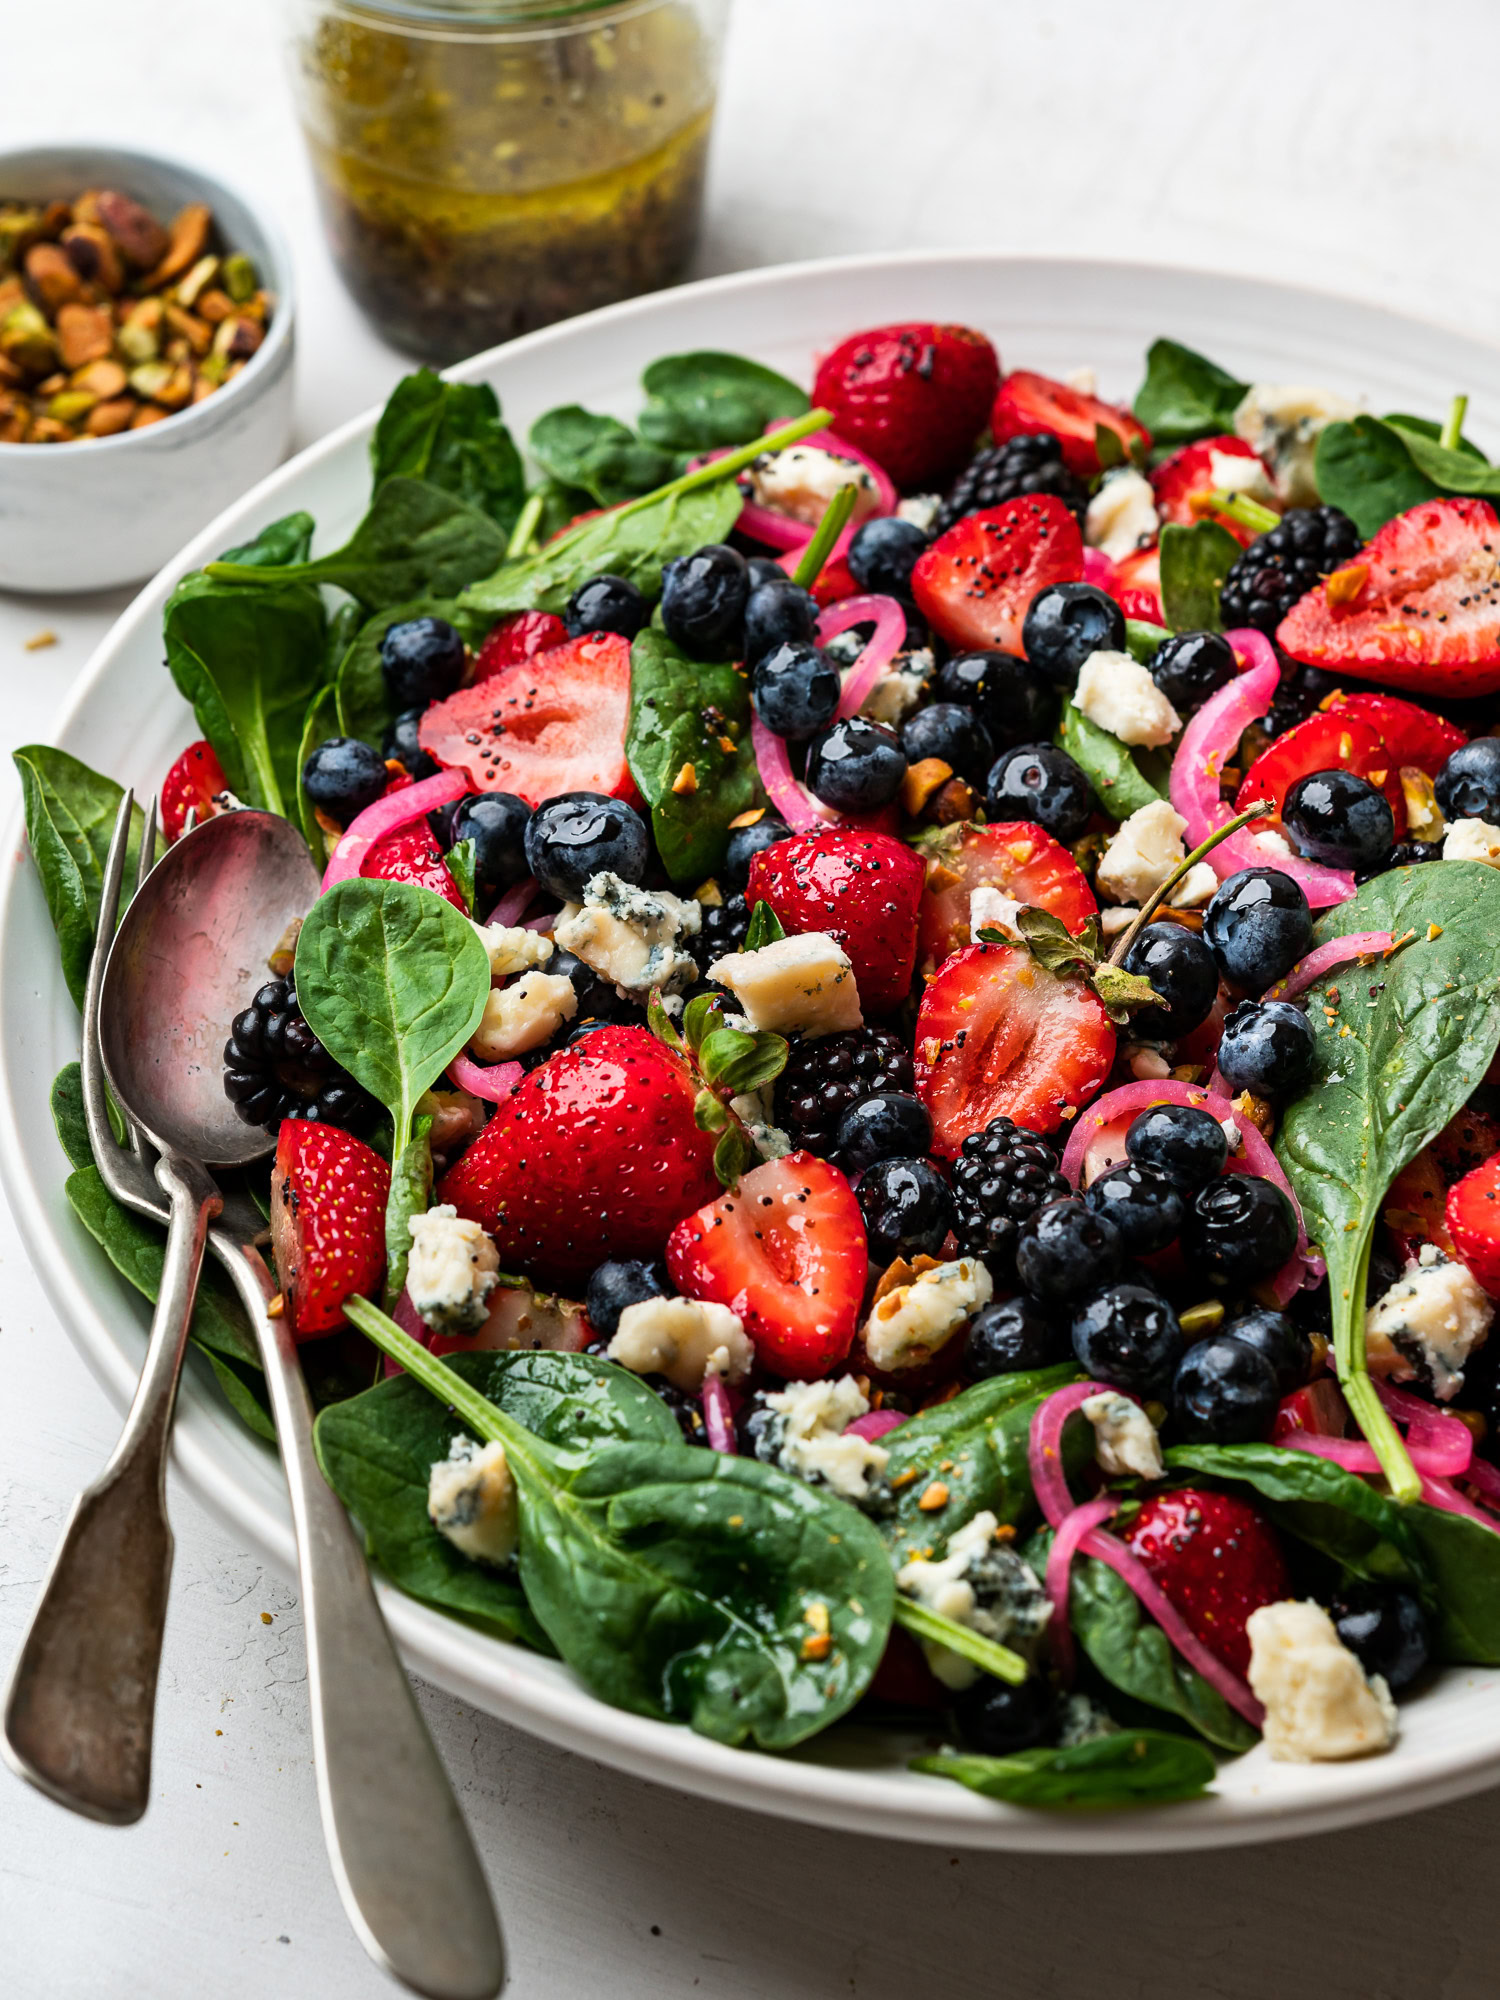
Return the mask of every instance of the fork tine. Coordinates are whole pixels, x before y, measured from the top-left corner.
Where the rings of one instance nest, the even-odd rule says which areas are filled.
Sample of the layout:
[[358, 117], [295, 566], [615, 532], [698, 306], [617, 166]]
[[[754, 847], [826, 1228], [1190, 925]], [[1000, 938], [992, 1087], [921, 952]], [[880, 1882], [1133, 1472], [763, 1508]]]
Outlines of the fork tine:
[[147, 809], [138, 855], [135, 892], [138, 893], [155, 863], [155, 848], [157, 837], [157, 798], [153, 795]]
[[99, 1033], [100, 1004], [105, 967], [117, 922], [134, 801], [129, 788], [122, 795], [105, 867], [96, 939], [84, 995], [81, 1053], [82, 1096], [90, 1141], [96, 1161], [121, 1151], [110, 1120]]

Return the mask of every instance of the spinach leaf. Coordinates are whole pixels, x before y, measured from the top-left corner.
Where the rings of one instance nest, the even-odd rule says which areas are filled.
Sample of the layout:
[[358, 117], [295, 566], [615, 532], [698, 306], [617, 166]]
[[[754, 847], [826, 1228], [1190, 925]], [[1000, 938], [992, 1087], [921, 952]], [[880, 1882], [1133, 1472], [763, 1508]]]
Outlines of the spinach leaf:
[[1421, 1504], [1406, 1510], [1434, 1577], [1434, 1635], [1437, 1657], [1448, 1663], [1500, 1665], [1500, 1534], [1467, 1517]]
[[301, 562], [307, 558], [315, 528], [314, 516], [304, 511], [298, 511], [281, 518], [261, 530], [251, 542], [224, 551], [218, 560], [249, 566], [278, 566]]
[[1147, 352], [1147, 376], [1135, 399], [1134, 414], [1151, 431], [1155, 444], [1173, 446], [1205, 436], [1233, 431], [1235, 411], [1250, 385], [1240, 382], [1205, 357], [1170, 339], [1157, 339]]
[[1161, 647], [1171, 635], [1169, 628], [1146, 621], [1126, 618], [1126, 645], [1131, 657], [1141, 664], [1149, 667]]
[[501, 418], [500, 404], [491, 385], [452, 382], [424, 367], [400, 381], [387, 401], [372, 437], [370, 448], [375, 488], [394, 476], [409, 477], [437, 487], [485, 515], [508, 536], [524, 500], [524, 477], [519, 453]]
[[379, 748], [395, 716], [381, 663], [380, 646], [390, 626], [424, 617], [439, 617], [454, 625], [469, 645], [477, 645], [489, 630], [491, 618], [466, 615], [453, 597], [424, 595], [384, 608], [361, 621], [350, 644], [339, 661], [335, 682], [340, 732]]
[[1418, 472], [1447, 494], [1465, 494], [1492, 498], [1500, 494], [1500, 468], [1490, 466], [1472, 446], [1466, 449], [1448, 449], [1425, 429], [1398, 418], [1387, 420], [1387, 426], [1401, 438]]
[[414, 1117], [411, 1141], [393, 1157], [385, 1227], [386, 1261], [385, 1298], [387, 1309], [392, 1311], [404, 1288], [411, 1246], [409, 1223], [413, 1216], [424, 1214], [429, 1206], [433, 1177], [433, 1162], [430, 1141], [432, 1118], [424, 1114]]
[[345, 597], [328, 619], [325, 658], [325, 670], [327, 679], [331, 684], [336, 677], [339, 666], [365, 620], [364, 609], [354, 599]]
[[1222, 631], [1220, 593], [1225, 577], [1242, 550], [1233, 536], [1216, 522], [1204, 519], [1190, 527], [1168, 522], [1162, 529], [1160, 544], [1161, 596], [1165, 621], [1175, 631], [1191, 630]]
[[[697, 663], [687, 658], [661, 631], [647, 627], [633, 642], [631, 654], [631, 700], [625, 752], [630, 770], [649, 807], [658, 851], [673, 882], [701, 882], [722, 867], [731, 820], [763, 801], [749, 739], [750, 703], [747, 679], [731, 665]], [[691, 789], [676, 789], [690, 769]]]
[[1102, 808], [1113, 818], [1121, 821], [1139, 808], [1161, 800], [1166, 795], [1144, 774], [1129, 746], [1085, 716], [1070, 699], [1064, 701], [1054, 741], [1080, 764]]
[[742, 357], [727, 353], [701, 351], [658, 359], [645, 370], [641, 381], [648, 397], [638, 422], [642, 435], [652, 443], [675, 452], [692, 453], [750, 442], [775, 422], [799, 416], [809, 409], [809, 399], [799, 387], [774, 371]]
[[1318, 437], [1315, 456], [1315, 477], [1320, 500], [1347, 513], [1365, 538], [1372, 537], [1388, 520], [1438, 493], [1439, 488], [1416, 467], [1403, 434], [1373, 416], [1361, 415], [1350, 421], [1328, 424]]
[[1343, 964], [1309, 990], [1307, 1016], [1316, 1037], [1314, 1074], [1306, 1089], [1283, 1113], [1275, 1149], [1301, 1203], [1309, 1234], [1327, 1260], [1339, 1378], [1364, 1434], [1377, 1449], [1398, 1500], [1417, 1498], [1417, 1480], [1367, 1376], [1363, 1334], [1363, 1305], [1370, 1248], [1383, 1197], [1397, 1173], [1441, 1130], [1479, 1084], [1500, 1042], [1500, 966], [1493, 941], [1500, 935], [1500, 874], [1481, 863], [1449, 861], [1425, 869], [1393, 871], [1363, 885], [1352, 899], [1326, 912], [1315, 929], [1317, 943], [1372, 929], [1413, 938], [1398, 954], [1363, 971]]
[[314, 749], [322, 742], [337, 732], [337, 705], [335, 689], [330, 685], [323, 685], [307, 706], [297, 754], [296, 803], [298, 822], [320, 872], [327, 864], [329, 847], [316, 817], [316, 811], [303, 783], [303, 771]]
[[201, 1351], [223, 1396], [233, 1412], [252, 1434], [270, 1443], [276, 1443], [276, 1431], [264, 1378], [259, 1369], [232, 1360], [209, 1347], [201, 1347]]
[[674, 456], [644, 441], [616, 418], [590, 412], [575, 404], [549, 410], [533, 425], [528, 438], [529, 452], [546, 473], [561, 486], [581, 490], [598, 505], [606, 508], [667, 483], [676, 468]]
[[94, 1165], [83, 1102], [80, 1064], [76, 1061], [66, 1064], [54, 1079], [49, 1096], [49, 1104], [59, 1142], [72, 1168], [81, 1169]]
[[[28, 842], [59, 943], [63, 974], [74, 1003], [81, 1009], [99, 916], [105, 863], [123, 788], [62, 750], [45, 745], [27, 745], [12, 753], [22, 788]], [[128, 906], [144, 819], [138, 807], [132, 812], [132, 829], [121, 890], [120, 913]]]
[[[1445, 426], [1438, 421], [1395, 411], [1386, 415], [1382, 422], [1402, 433], [1414, 433], [1435, 443], [1440, 442]], [[1482, 465], [1489, 464], [1483, 452], [1467, 437], [1461, 436], [1455, 450]]]
[[1002, 1757], [960, 1754], [933, 1755], [912, 1760], [912, 1770], [955, 1780], [984, 1795], [1015, 1806], [1101, 1808], [1164, 1803], [1200, 1796], [1209, 1786], [1217, 1771], [1213, 1755], [1198, 1742], [1168, 1732], [1131, 1730], [1098, 1737], [1066, 1748], [1029, 1750]]
[[534, 546], [543, 544], [568, 527], [575, 518], [591, 508], [594, 498], [586, 489], [572, 486], [547, 478], [533, 491], [541, 495], [541, 505], [533, 541]]

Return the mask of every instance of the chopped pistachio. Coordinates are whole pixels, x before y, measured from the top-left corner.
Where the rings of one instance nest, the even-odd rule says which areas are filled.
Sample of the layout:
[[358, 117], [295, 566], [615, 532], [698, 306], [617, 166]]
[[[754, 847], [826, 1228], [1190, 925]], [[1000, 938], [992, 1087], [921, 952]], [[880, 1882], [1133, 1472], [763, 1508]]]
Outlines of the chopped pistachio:
[[70, 263], [81, 279], [97, 285], [113, 296], [124, 290], [126, 277], [124, 265], [113, 239], [101, 227], [76, 223], [64, 232], [61, 241]]
[[27, 251], [24, 262], [26, 277], [33, 296], [44, 312], [55, 314], [62, 305], [83, 298], [83, 282], [66, 252], [58, 244], [39, 241]]
[[67, 303], [58, 310], [56, 323], [57, 339], [63, 365], [69, 369], [80, 367], [93, 360], [108, 356], [112, 352], [115, 328], [108, 306], [93, 306], [80, 303]]
[[192, 203], [184, 207], [173, 220], [165, 253], [145, 281], [152, 289], [170, 284], [195, 265], [206, 250], [212, 227], [212, 211], [206, 204]]
[[53, 396], [48, 403], [48, 414], [58, 421], [69, 424], [75, 424], [88, 415], [98, 401], [97, 397], [84, 390], [70, 389]]
[[88, 435], [98, 437], [113, 435], [129, 427], [132, 419], [140, 406], [129, 396], [120, 396], [97, 404], [88, 416], [84, 428]]
[[0, 208], [0, 272], [18, 268], [25, 252], [41, 233], [42, 214], [38, 208], [22, 205], [7, 205]]
[[208, 323], [176, 304], [168, 303], [165, 307], [164, 315], [167, 325], [186, 341], [191, 352], [196, 356], [207, 354], [214, 335], [214, 329]]
[[115, 359], [101, 359], [85, 366], [73, 375], [71, 385], [74, 390], [88, 391], [97, 400], [107, 400], [120, 396], [127, 386], [126, 370]]
[[150, 212], [131, 198], [114, 190], [95, 191], [93, 199], [98, 222], [108, 233], [118, 247], [127, 264], [144, 273], [153, 270], [168, 250], [169, 234]]
[[168, 363], [157, 360], [141, 364], [132, 369], [129, 376], [129, 385], [138, 397], [149, 401], [154, 400], [171, 379], [172, 369]]
[[212, 282], [219, 270], [219, 259], [210, 253], [200, 258], [185, 274], [177, 286], [177, 301], [182, 307], [190, 309], [196, 304], [199, 296]]
[[0, 352], [29, 373], [40, 374], [53, 365], [57, 355], [56, 339], [43, 314], [29, 300], [23, 299], [9, 306], [0, 319]]
[[258, 279], [253, 262], [244, 253], [234, 253], [224, 260], [221, 273], [223, 285], [232, 301], [242, 303], [250, 299], [257, 289]]

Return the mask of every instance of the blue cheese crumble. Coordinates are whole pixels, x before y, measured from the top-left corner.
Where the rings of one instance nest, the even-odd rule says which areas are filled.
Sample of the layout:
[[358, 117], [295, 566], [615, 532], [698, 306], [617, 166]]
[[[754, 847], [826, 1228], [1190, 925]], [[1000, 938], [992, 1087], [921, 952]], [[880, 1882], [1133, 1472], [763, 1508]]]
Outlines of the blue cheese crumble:
[[1117, 1391], [1105, 1390], [1084, 1400], [1081, 1412], [1095, 1430], [1095, 1457], [1101, 1471], [1108, 1477], [1136, 1476], [1146, 1480], [1158, 1480], [1166, 1476], [1157, 1434], [1142, 1406]]
[[489, 1295], [498, 1281], [499, 1260], [496, 1245], [476, 1221], [459, 1218], [452, 1204], [441, 1204], [408, 1219], [411, 1247], [407, 1271], [407, 1290], [413, 1306], [429, 1329], [448, 1335], [472, 1332], [487, 1320]]
[[738, 1315], [720, 1303], [677, 1297], [657, 1297], [629, 1304], [620, 1314], [617, 1329], [606, 1350], [608, 1358], [638, 1374], [659, 1374], [686, 1393], [697, 1394], [711, 1371], [735, 1385], [749, 1376], [755, 1352]]
[[788, 1383], [783, 1390], [766, 1394], [762, 1400], [775, 1417], [756, 1441], [756, 1456], [814, 1485], [821, 1485], [858, 1504], [868, 1499], [879, 1489], [890, 1455], [883, 1446], [861, 1437], [848, 1435], [847, 1427], [870, 1410], [869, 1400], [853, 1378], [847, 1376], [832, 1380]]
[[1446, 1259], [1434, 1245], [1424, 1244], [1417, 1259], [1408, 1263], [1400, 1278], [1369, 1308], [1365, 1323], [1366, 1352], [1371, 1373], [1397, 1382], [1414, 1381], [1444, 1402], [1452, 1401], [1463, 1387], [1465, 1363], [1487, 1339], [1496, 1306], [1463, 1263]]
[[669, 994], [680, 993], [698, 978], [695, 960], [679, 947], [681, 939], [701, 930], [701, 905], [666, 892], [642, 889], [606, 870], [587, 880], [582, 903], [567, 903], [553, 929], [556, 946], [572, 953], [615, 986], [622, 997], [645, 1001], [656, 986]]
[[[1053, 1607], [1040, 1581], [1024, 1560], [996, 1539], [999, 1524], [994, 1513], [985, 1509], [948, 1538], [946, 1554], [940, 1561], [916, 1556], [897, 1572], [897, 1588], [932, 1611], [995, 1642], [1025, 1653], [1045, 1630]], [[938, 1642], [922, 1642], [929, 1669], [946, 1686], [959, 1691], [976, 1681], [981, 1669]]]
[[435, 1528], [468, 1558], [501, 1568], [512, 1560], [520, 1537], [517, 1492], [502, 1443], [494, 1440], [482, 1446], [461, 1432], [453, 1439], [447, 1458], [432, 1464], [429, 1477], [428, 1514]]

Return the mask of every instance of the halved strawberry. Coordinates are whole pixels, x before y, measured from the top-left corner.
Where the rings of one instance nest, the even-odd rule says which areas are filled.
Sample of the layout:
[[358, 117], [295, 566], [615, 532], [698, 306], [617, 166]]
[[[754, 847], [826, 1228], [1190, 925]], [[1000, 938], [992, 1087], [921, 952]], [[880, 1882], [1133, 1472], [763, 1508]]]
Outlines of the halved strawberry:
[[1114, 432], [1127, 457], [1150, 451], [1151, 434], [1126, 410], [1035, 372], [1016, 371], [1003, 378], [991, 412], [991, 428], [997, 444], [1020, 434], [1051, 433], [1059, 439], [1065, 463], [1073, 472], [1087, 477], [1101, 471], [1095, 432], [1100, 428]]
[[459, 1352], [530, 1349], [580, 1353], [596, 1337], [581, 1302], [538, 1291], [528, 1283], [502, 1283], [490, 1295], [486, 1320], [476, 1332], [458, 1335], [423, 1332], [422, 1339], [439, 1356]]
[[904, 1002], [910, 987], [917, 949], [917, 915], [925, 873], [923, 861], [909, 846], [887, 833], [836, 826], [803, 833], [756, 854], [751, 860], [747, 898], [751, 909], [758, 900], [767, 901], [788, 933], [826, 932], [842, 945], [852, 964], [863, 1008], [867, 1013], [886, 1013]]
[[1161, 592], [1159, 543], [1136, 551], [1121, 558], [1116, 565], [1117, 599], [1126, 616], [1157, 624], [1163, 623]]
[[1276, 641], [1295, 658], [1329, 671], [1451, 697], [1477, 696], [1500, 691], [1500, 521], [1489, 502], [1471, 498], [1425, 500], [1387, 523], [1354, 561], [1346, 564], [1299, 600], [1277, 628]]
[[1002, 1114], [1036, 1132], [1051, 1132], [1091, 1099], [1107, 1078], [1114, 1059], [1117, 1036], [1102, 1002], [1082, 980], [1049, 973], [1024, 947], [975, 944], [950, 956], [927, 987], [918, 1014], [915, 1051], [916, 1087], [934, 1122], [933, 1151], [946, 1157], [956, 1156], [965, 1138]]
[[464, 769], [477, 790], [513, 792], [534, 808], [548, 798], [579, 789], [640, 802], [624, 756], [630, 694], [630, 642], [613, 633], [590, 633], [506, 667], [427, 709], [419, 728], [420, 746], [443, 767]]
[[1460, 1179], [1448, 1192], [1446, 1210], [1448, 1229], [1457, 1253], [1486, 1291], [1500, 1296], [1500, 1152]]
[[1320, 711], [1276, 738], [1253, 763], [1240, 784], [1235, 803], [1237, 812], [1260, 800], [1270, 800], [1280, 814], [1290, 786], [1310, 773], [1343, 768], [1364, 778], [1382, 792], [1391, 806], [1397, 840], [1405, 836], [1406, 806], [1395, 758], [1376, 728], [1343, 710]]
[[1092, 891], [1069, 851], [1035, 823], [1023, 821], [957, 825], [922, 843], [927, 859], [926, 884], [921, 903], [918, 954], [923, 971], [933, 970], [954, 952], [970, 943], [970, 899], [974, 890], [987, 886], [1023, 905], [1047, 910], [1077, 936], [1098, 908]]
[[1450, 755], [1468, 740], [1464, 730], [1419, 705], [1374, 690], [1345, 691], [1339, 688], [1321, 704], [1326, 713], [1351, 716], [1371, 725], [1384, 740], [1395, 768], [1415, 767], [1435, 778]]
[[279, 1131], [271, 1190], [271, 1232], [276, 1269], [293, 1335], [299, 1341], [345, 1324], [343, 1302], [353, 1294], [370, 1294], [381, 1279], [385, 1261], [385, 1214], [390, 1185], [390, 1166], [370, 1147], [341, 1129], [315, 1121], [284, 1119]]
[[181, 836], [188, 811], [193, 809], [196, 823], [213, 816], [220, 809], [213, 804], [215, 797], [228, 791], [227, 780], [214, 750], [205, 739], [190, 745], [173, 763], [161, 787], [160, 806], [163, 835], [169, 844]]
[[363, 876], [374, 879], [413, 883], [433, 891], [467, 914], [464, 898], [446, 864], [442, 850], [425, 820], [419, 820], [386, 835], [372, 846], [360, 870]]
[[471, 679], [475, 683], [488, 679], [505, 668], [529, 659], [541, 652], [566, 644], [568, 635], [563, 621], [553, 614], [540, 611], [523, 611], [507, 617], [489, 631], [478, 650]]
[[874, 329], [847, 337], [819, 363], [812, 392], [813, 404], [833, 411], [835, 432], [874, 458], [898, 485], [908, 489], [941, 486], [959, 469], [982, 428], [999, 379], [999, 360], [988, 337], [964, 326], [915, 322]]
[[803, 1150], [759, 1166], [743, 1176], [738, 1187], [679, 1222], [667, 1242], [666, 1258], [670, 1279], [684, 1295], [723, 1303], [739, 1315], [763, 1365], [785, 1379], [813, 1379], [825, 1375], [847, 1355], [855, 1334], [869, 1265], [860, 1204], [842, 1173], [831, 1164]]
[[1046, 585], [1083, 578], [1083, 543], [1077, 520], [1057, 496], [1045, 494], [1016, 499], [965, 517], [922, 553], [913, 570], [912, 589], [917, 605], [939, 636], [956, 648], [995, 648], [1020, 653], [1022, 624], [1032, 598]]
[[1149, 474], [1159, 513], [1164, 521], [1190, 526], [1203, 517], [1212, 518], [1245, 547], [1255, 538], [1256, 531], [1204, 504], [1207, 494], [1226, 487], [1245, 492], [1265, 506], [1280, 510], [1274, 487], [1263, 464], [1248, 443], [1235, 436], [1224, 434], [1184, 445]]
[[1184, 1488], [1150, 1497], [1120, 1535], [1202, 1643], [1238, 1675], [1247, 1675], [1251, 1653], [1245, 1623], [1253, 1611], [1289, 1596], [1289, 1580], [1283, 1553], [1274, 1531], [1256, 1509], [1236, 1494]]
[[482, 1224], [499, 1242], [503, 1269], [521, 1267], [552, 1283], [582, 1282], [605, 1257], [658, 1256], [672, 1225], [719, 1188], [712, 1166], [715, 1139], [694, 1122], [695, 1085], [685, 1066], [645, 1028], [610, 1025], [565, 1048], [530, 1073], [496, 1111], [482, 1134], [439, 1183], [436, 1198]]
[[1336, 1380], [1330, 1376], [1322, 1376], [1282, 1400], [1273, 1423], [1271, 1443], [1278, 1444], [1300, 1432], [1341, 1438], [1347, 1434], [1350, 1412]]

